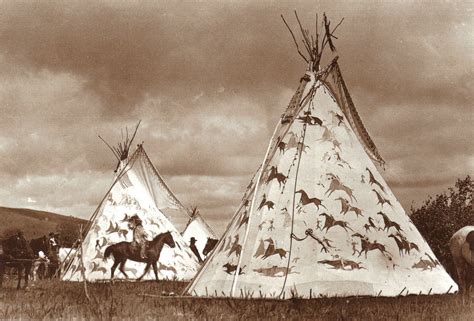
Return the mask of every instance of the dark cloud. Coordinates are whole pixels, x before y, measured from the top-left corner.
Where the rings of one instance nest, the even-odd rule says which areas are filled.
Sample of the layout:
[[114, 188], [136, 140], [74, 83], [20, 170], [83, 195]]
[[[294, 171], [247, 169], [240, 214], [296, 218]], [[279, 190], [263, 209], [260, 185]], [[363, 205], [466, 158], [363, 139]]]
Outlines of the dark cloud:
[[[144, 141], [147, 153], [184, 203], [200, 206], [203, 213], [222, 228], [236, 208], [248, 180], [262, 159], [274, 126], [296, 87], [305, 67], [279, 15], [283, 13], [296, 32], [297, 25], [292, 12], [297, 9], [304, 24], [310, 26], [316, 10], [328, 13], [335, 23], [345, 16], [336, 41], [342, 71], [362, 119], [389, 165], [385, 175], [405, 207], [449, 186], [456, 178], [473, 171], [472, 89], [472, 4], [464, 2], [350, 2], [319, 1], [275, 2], [249, 2], [187, 1], [178, 3], [154, 2], [48, 2], [3, 2], [0, 6], [0, 173], [3, 179], [0, 194], [1, 205], [34, 207], [87, 217], [100, 199], [110, 180], [116, 161], [96, 135], [103, 135], [111, 144], [120, 141], [120, 128], [131, 127], [141, 118], [142, 124], [136, 142]], [[59, 185], [68, 195], [56, 192]]]

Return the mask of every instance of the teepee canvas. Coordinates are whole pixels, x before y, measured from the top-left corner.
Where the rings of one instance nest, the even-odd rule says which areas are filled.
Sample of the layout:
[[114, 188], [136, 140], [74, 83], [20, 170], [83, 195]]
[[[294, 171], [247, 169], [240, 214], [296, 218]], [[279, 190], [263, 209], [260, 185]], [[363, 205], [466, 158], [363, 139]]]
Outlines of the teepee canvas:
[[[75, 256], [66, 269], [62, 277], [63, 281], [81, 281], [84, 275], [88, 281], [108, 280], [111, 276], [110, 271], [114, 258], [104, 258], [104, 252], [108, 246], [124, 241], [130, 242], [132, 238], [132, 231], [128, 229], [127, 219], [136, 214], [142, 220], [144, 228], [150, 239], [161, 233], [170, 231], [175, 243], [175, 247], [171, 248], [165, 245], [161, 253], [158, 266], [158, 275], [160, 279], [168, 279], [189, 280], [194, 277], [199, 267], [197, 260], [186, 242], [165, 213], [173, 212], [188, 216], [186, 210], [166, 185], [146, 154], [143, 146], [139, 145], [136, 151], [129, 157], [122, 157], [116, 172], [116, 177], [109, 191], [91, 220], [82, 243]], [[129, 279], [134, 280], [143, 274], [146, 264], [128, 260], [124, 267]], [[155, 279], [152, 268], [142, 279]], [[117, 268], [115, 272], [115, 278], [126, 278]]]
[[[208, 253], [209, 249], [212, 250], [212, 245], [207, 243], [217, 242], [217, 238], [215, 234], [199, 213], [195, 210], [185, 229], [182, 234], [185, 241], [190, 243], [190, 239], [193, 238], [196, 240], [196, 247], [201, 257], [205, 258]], [[207, 244], [208, 248], [205, 252], [204, 250]]]
[[361, 122], [343, 79], [336, 58], [322, 70], [319, 65], [323, 49], [327, 45], [334, 49], [329, 23], [324, 16], [323, 29], [326, 35], [309, 39], [307, 30], [302, 30], [309, 57], [303, 56], [308, 62], [308, 68], [288, 106], [279, 120], [259, 171], [248, 187], [240, 206], [217, 247], [186, 291], [189, 295], [206, 296], [289, 298], [295, 296], [306, 298], [325, 296], [394, 296], [412, 294], [429, 294], [453, 292], [457, 290], [457, 286], [443, 268], [398, 201], [372, 161], [382, 164], [383, 160]]

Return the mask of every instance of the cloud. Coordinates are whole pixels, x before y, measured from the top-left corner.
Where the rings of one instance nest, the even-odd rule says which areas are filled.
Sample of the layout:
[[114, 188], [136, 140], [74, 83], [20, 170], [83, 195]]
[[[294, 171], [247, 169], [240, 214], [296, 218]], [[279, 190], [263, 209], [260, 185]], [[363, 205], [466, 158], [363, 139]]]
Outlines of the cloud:
[[30, 197], [27, 198], [27, 203], [36, 203], [38, 202]]
[[[0, 205], [29, 206], [28, 199], [36, 201], [34, 207], [85, 217], [93, 210], [109, 183], [116, 161], [97, 135], [114, 144], [121, 140], [121, 129], [143, 120], [135, 142], [143, 142], [149, 156], [185, 204], [200, 206], [202, 214], [222, 228], [235, 210], [249, 178], [262, 160], [274, 127], [292, 95], [305, 68], [279, 15], [283, 13], [296, 32], [297, 25], [292, 12], [296, 8], [305, 25], [310, 26], [316, 10], [313, 2], [247, 2], [189, 1], [178, 3], [147, 1], [140, 2], [49, 1], [45, 2], [3, 2], [0, 6], [0, 163]], [[346, 17], [338, 31], [337, 52], [344, 77], [361, 117], [388, 164], [384, 175], [404, 205], [424, 199], [428, 193], [436, 193], [453, 183], [457, 177], [473, 172], [472, 122], [473, 80], [472, 4], [461, 2], [438, 3], [435, 7], [429, 2], [352, 2], [319, 1], [317, 10], [327, 12], [334, 22]]]

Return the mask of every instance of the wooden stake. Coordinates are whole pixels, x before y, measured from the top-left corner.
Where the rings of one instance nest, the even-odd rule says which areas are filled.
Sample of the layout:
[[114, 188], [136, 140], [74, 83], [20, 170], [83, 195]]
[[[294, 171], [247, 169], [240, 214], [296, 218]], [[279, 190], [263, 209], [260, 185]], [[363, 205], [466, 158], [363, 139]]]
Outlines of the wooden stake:
[[80, 228], [80, 232], [79, 236], [80, 244], [80, 259], [82, 267], [81, 268], [81, 274], [83, 278], [83, 283], [85, 296], [90, 303], [90, 297], [88, 293], [87, 282], [85, 273], [85, 269], [83, 257], [83, 241], [82, 236], [83, 230], [83, 226], [81, 223]]

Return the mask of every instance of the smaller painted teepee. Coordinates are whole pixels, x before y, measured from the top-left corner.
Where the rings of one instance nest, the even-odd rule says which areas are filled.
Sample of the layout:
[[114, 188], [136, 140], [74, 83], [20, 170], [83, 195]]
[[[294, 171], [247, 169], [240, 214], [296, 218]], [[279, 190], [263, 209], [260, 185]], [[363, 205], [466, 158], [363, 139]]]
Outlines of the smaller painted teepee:
[[[75, 255], [66, 268], [62, 277], [62, 281], [81, 281], [85, 278], [89, 281], [109, 280], [113, 258], [104, 258], [105, 249], [109, 246], [123, 241], [132, 242], [132, 232], [128, 227], [127, 219], [134, 215], [138, 215], [150, 240], [159, 234], [170, 231], [176, 245], [173, 249], [165, 245], [161, 253], [158, 266], [158, 278], [166, 279], [191, 280], [198, 270], [199, 265], [195, 256], [182, 236], [164, 213], [166, 211], [182, 212], [182, 215], [188, 215], [186, 210], [166, 185], [148, 157], [142, 145], [138, 145], [136, 150], [129, 158], [128, 153], [133, 137], [115, 153], [119, 161], [114, 182], [93, 215], [83, 234], [83, 241]], [[128, 260], [125, 265], [125, 271], [131, 280], [137, 279], [143, 274], [146, 264]], [[152, 269], [141, 280], [155, 279]], [[115, 273], [115, 278], [123, 279], [127, 278], [117, 269]]]
[[[200, 214], [198, 210], [195, 207], [192, 212], [191, 217], [185, 229], [182, 234], [185, 241], [190, 242], [191, 238], [194, 238], [196, 241], [195, 245], [201, 257], [204, 259], [212, 250], [217, 242], [217, 238], [216, 235], [210, 227], [205, 221]], [[208, 247], [205, 252], [206, 245]]]

